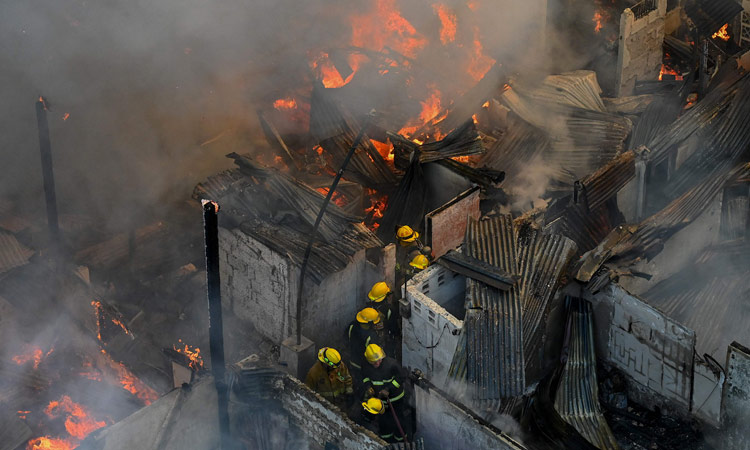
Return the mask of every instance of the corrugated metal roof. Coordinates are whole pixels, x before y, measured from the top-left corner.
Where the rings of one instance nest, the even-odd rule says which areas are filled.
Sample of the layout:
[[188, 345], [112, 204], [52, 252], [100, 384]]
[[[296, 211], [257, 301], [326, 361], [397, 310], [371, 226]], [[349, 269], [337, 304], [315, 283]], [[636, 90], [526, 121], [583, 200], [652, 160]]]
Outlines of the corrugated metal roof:
[[708, 353], [718, 359], [724, 356], [726, 347], [734, 340], [750, 341], [750, 329], [746, 326], [750, 318], [750, 313], [744, 305], [750, 288], [750, 243], [744, 240], [736, 240], [722, 243], [704, 250], [690, 265], [669, 278], [658, 283], [641, 296], [647, 302], [696, 332], [697, 337], [696, 344], [699, 354]]
[[[297, 264], [301, 264], [309, 234], [324, 198], [320, 193], [303, 183], [275, 170], [268, 169], [246, 157], [234, 154], [229, 154], [242, 169], [226, 171], [210, 178], [196, 187], [194, 196], [214, 199], [222, 205], [222, 217], [226, 217], [233, 227], [238, 226], [243, 231], [283, 255], [287, 255]], [[356, 252], [364, 248], [380, 247], [384, 244], [361, 223], [361, 218], [349, 215], [333, 203], [329, 204], [319, 228], [322, 239], [315, 243], [310, 257], [308, 274], [317, 284], [327, 276], [344, 268]]]
[[560, 235], [544, 234], [540, 231], [523, 228], [519, 231], [519, 251], [518, 270], [521, 277], [518, 286], [522, 300], [524, 351], [527, 367], [531, 364], [535, 357], [541, 349], [546, 317], [549, 311], [549, 302], [556, 292], [558, 282], [576, 251], [576, 245], [572, 240]]
[[636, 155], [632, 150], [623, 153], [605, 165], [596, 170], [595, 172], [580, 181], [583, 186], [586, 203], [590, 209], [595, 209], [617, 194], [635, 175], [635, 163]]
[[408, 164], [410, 153], [416, 151], [422, 163], [435, 161], [456, 156], [462, 156], [483, 153], [484, 149], [474, 121], [470, 119], [452, 131], [441, 140], [420, 145], [413, 142], [395, 133], [386, 133], [394, 146], [394, 154], [397, 164], [401, 161], [402, 167], [405, 167], [404, 161]]
[[725, 24], [729, 22], [742, 11], [742, 5], [735, 0], [691, 0], [686, 2], [684, 8], [687, 14], [696, 26], [701, 34], [708, 38]]
[[583, 203], [569, 205], [563, 212], [560, 217], [546, 224], [545, 231], [561, 234], [573, 240], [577, 245], [578, 254], [582, 254], [594, 248], [620, 223], [620, 219], [616, 217], [608, 202], [594, 209], [589, 210]]
[[[502, 291], [472, 279], [467, 279], [467, 290], [466, 294], [468, 311], [464, 321], [465, 346], [457, 348], [449, 375], [458, 378], [465, 373], [472, 400], [481, 404], [497, 406], [502, 399], [521, 395], [525, 388], [525, 373], [523, 353], [523, 329], [520, 294], [517, 289]], [[516, 232], [510, 214], [479, 221], [470, 220], [466, 231], [465, 248], [467, 255], [498, 267], [509, 273], [517, 273]], [[459, 365], [463, 361], [462, 352], [466, 353], [466, 371]]]
[[34, 251], [28, 248], [19, 242], [13, 234], [0, 231], [0, 273], [3, 273], [14, 268], [27, 264]]
[[619, 448], [606, 421], [599, 408], [593, 326], [593, 315], [590, 303], [580, 299], [569, 299], [571, 308], [568, 319], [570, 338], [568, 358], [556, 393], [554, 406], [564, 420], [570, 424], [593, 445], [603, 450]]
[[[315, 83], [312, 92], [310, 102], [310, 133], [314, 140], [319, 143], [332, 159], [332, 168], [335, 172], [342, 164], [362, 125], [338, 103], [332, 97], [320, 83]], [[371, 188], [379, 189], [392, 188], [397, 180], [396, 176], [373, 145], [369, 138], [365, 135], [345, 171], [347, 178]]]

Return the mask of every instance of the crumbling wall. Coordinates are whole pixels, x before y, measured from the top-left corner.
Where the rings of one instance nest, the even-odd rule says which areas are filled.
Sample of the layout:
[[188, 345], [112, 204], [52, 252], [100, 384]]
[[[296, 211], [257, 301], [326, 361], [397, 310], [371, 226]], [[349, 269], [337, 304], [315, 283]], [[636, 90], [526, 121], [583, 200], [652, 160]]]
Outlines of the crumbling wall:
[[258, 332], [278, 344], [290, 334], [291, 330], [289, 305], [294, 305], [291, 299], [296, 293], [290, 280], [290, 264], [287, 258], [274, 251], [237, 228], [230, 230], [219, 227], [220, 270], [223, 305], [240, 318], [252, 323]]
[[458, 342], [458, 333], [463, 325], [463, 321], [457, 318], [442, 306], [458, 299], [463, 300], [465, 293], [465, 278], [439, 265], [434, 265], [414, 277], [406, 286], [405, 299], [409, 305], [411, 316], [402, 320], [402, 362], [404, 366], [419, 369], [437, 386], [445, 386], [447, 373]]
[[505, 434], [495, 428], [483, 423], [466, 409], [452, 402], [436, 389], [415, 385], [414, 389], [415, 393], [417, 425], [417, 436], [424, 438], [424, 447], [432, 450], [449, 449], [453, 450], [496, 449], [523, 449], [524, 447]]
[[728, 348], [726, 367], [726, 383], [723, 397], [722, 414], [724, 443], [723, 448], [729, 450], [750, 448], [750, 434], [747, 429], [750, 422], [750, 350], [734, 341]]
[[[662, 62], [662, 47], [665, 31], [666, 0], [645, 0], [630, 8], [625, 9], [620, 18], [620, 30], [617, 71], [617, 97], [632, 95], [637, 80], [656, 80], [658, 76]], [[648, 11], [652, 5], [656, 7], [640, 18], [640, 11]]]
[[666, 316], [615, 284], [611, 284], [593, 296], [585, 296], [594, 304], [596, 341], [607, 345], [597, 345], [597, 353], [632, 379], [628, 386], [628, 394], [638, 402], [649, 407], [658, 406], [668, 409], [675, 409], [673, 405], [681, 408], [685, 414], [691, 407], [695, 333]]
[[328, 443], [332, 443], [343, 449], [368, 449], [381, 450], [386, 444], [371, 432], [355, 424], [341, 412], [298, 381], [288, 376], [284, 376], [279, 381], [284, 384], [280, 387], [282, 407], [290, 416], [290, 421], [305, 432], [308, 437], [322, 448]]

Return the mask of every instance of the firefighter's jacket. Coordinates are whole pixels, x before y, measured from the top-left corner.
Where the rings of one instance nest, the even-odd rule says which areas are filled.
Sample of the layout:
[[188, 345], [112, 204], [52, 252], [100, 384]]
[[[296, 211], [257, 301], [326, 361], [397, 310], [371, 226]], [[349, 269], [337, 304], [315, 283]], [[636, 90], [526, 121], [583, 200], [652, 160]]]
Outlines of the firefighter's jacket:
[[362, 370], [363, 384], [366, 393], [371, 388], [373, 393], [376, 395], [383, 390], [388, 390], [388, 397], [391, 403], [395, 404], [398, 402], [405, 403], [405, 384], [408, 380], [408, 373], [394, 358], [386, 356], [378, 368], [369, 363], [365, 363]]
[[379, 302], [369, 302], [364, 306], [370, 307], [378, 311], [384, 323], [384, 338], [383, 347], [387, 355], [396, 355], [396, 347], [400, 345], [401, 337], [401, 320], [397, 302], [393, 302], [390, 298]]
[[330, 369], [321, 362], [317, 362], [308, 372], [304, 383], [311, 389], [338, 406], [340, 406], [346, 403], [346, 396], [353, 393], [353, 381], [348, 369], [342, 361], [338, 367]]
[[364, 353], [367, 345], [372, 344], [383, 345], [383, 341], [372, 327], [368, 328], [363, 328], [360, 323], [355, 320], [349, 324], [346, 336], [350, 344], [350, 358], [351, 364], [355, 369], [360, 370], [367, 363], [364, 357]]

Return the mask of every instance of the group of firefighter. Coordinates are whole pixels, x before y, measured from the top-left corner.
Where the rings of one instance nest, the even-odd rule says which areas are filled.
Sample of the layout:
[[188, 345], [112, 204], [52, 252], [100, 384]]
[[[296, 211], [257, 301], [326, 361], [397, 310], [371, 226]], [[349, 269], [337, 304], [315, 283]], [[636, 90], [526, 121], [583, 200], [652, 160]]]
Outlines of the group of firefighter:
[[406, 442], [411, 436], [415, 417], [413, 413], [412, 382], [420, 377], [419, 371], [409, 372], [399, 364], [401, 339], [401, 317], [397, 295], [400, 295], [400, 286], [417, 273], [430, 265], [431, 249], [420, 242], [418, 233], [408, 226], [399, 226], [395, 232], [398, 241], [395, 291], [384, 281], [375, 283], [367, 294], [367, 303], [345, 330], [345, 338], [349, 345], [349, 362], [345, 363], [340, 352], [332, 347], [320, 347], [316, 362], [306, 375], [306, 385], [348, 414], [356, 422], [374, 432], [384, 440], [391, 443]]

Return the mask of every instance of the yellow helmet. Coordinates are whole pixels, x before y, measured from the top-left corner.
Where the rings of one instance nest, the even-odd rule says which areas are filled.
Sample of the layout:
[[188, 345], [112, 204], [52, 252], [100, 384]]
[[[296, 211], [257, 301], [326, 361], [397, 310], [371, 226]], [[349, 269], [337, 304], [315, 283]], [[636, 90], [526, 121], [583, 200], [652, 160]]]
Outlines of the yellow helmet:
[[374, 302], [379, 302], [383, 301], [388, 294], [391, 293], [391, 290], [385, 282], [379, 282], [374, 284], [368, 294], [369, 299]]
[[366, 348], [364, 355], [368, 362], [373, 363], [378, 361], [386, 357], [384, 350], [377, 344], [369, 344]]
[[429, 262], [428, 258], [424, 255], [422, 254], [418, 254], [420, 255], [415, 256], [413, 260], [408, 264], [418, 269], [422, 270], [429, 266]]
[[340, 353], [336, 350], [332, 348], [326, 347], [322, 347], [318, 353], [318, 357], [319, 361], [331, 367], [337, 367], [341, 362], [341, 357]]
[[382, 400], [373, 397], [362, 403], [363, 408], [368, 412], [375, 415], [382, 414], [386, 411]]
[[373, 309], [374, 308], [367, 307], [358, 312], [356, 318], [359, 323], [366, 324], [370, 323], [374, 324], [378, 324], [380, 321], [380, 316], [377, 310]]
[[410, 227], [406, 225], [403, 226], [399, 227], [396, 234], [398, 239], [401, 243], [410, 243], [415, 241], [420, 235]]

